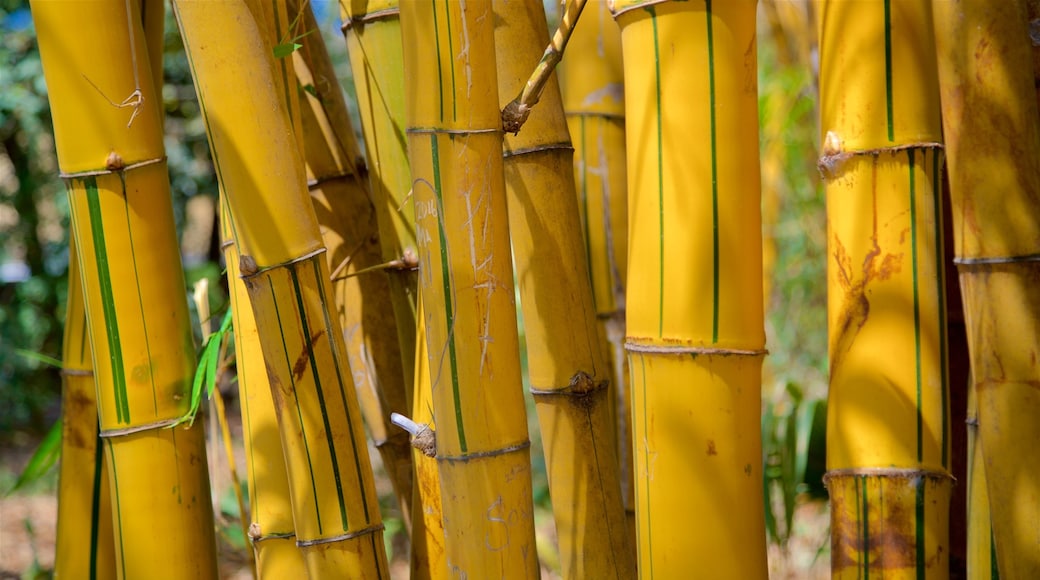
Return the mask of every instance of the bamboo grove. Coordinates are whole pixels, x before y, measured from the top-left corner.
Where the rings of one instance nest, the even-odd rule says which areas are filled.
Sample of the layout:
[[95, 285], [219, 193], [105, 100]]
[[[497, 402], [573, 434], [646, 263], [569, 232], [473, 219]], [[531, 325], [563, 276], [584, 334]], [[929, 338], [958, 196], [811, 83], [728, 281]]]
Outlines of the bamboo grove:
[[[323, 37], [307, 0], [97, 0], [86, 2], [31, 2], [51, 105], [57, 153], [71, 214], [56, 577], [216, 578], [218, 563], [203, 421], [194, 420], [201, 367], [237, 373], [245, 449], [248, 536], [257, 578], [469, 578], [540, 578], [545, 556], [532, 498], [532, 440], [542, 445], [563, 578], [763, 578], [769, 575], [761, 416], [771, 242], [773, 159], [760, 159], [758, 33], [763, 15], [793, 14], [779, 0], [564, 0], [553, 30], [537, 0], [339, 0], [343, 38]], [[956, 576], [954, 538], [966, 538], [967, 578], [1040, 578], [1040, 365], [1040, 115], [1036, 85], [1035, 2], [1024, 0], [818, 0], [801, 2], [798, 42], [818, 53], [819, 176], [826, 207], [829, 384], [825, 483], [829, 494], [831, 575], [843, 578]], [[163, 140], [163, 16], [172, 9], [184, 44], [219, 186], [220, 227], [234, 333], [194, 345], [177, 243]], [[391, 572], [372, 456], [378, 456], [409, 539], [410, 558]], [[970, 384], [951, 375], [948, 289], [961, 290], [971, 369]], [[353, 122], [325, 43], [345, 43], [359, 117]], [[957, 415], [950, 394], [965, 388], [972, 404]], [[524, 389], [530, 390], [539, 438], [530, 433]], [[956, 486], [966, 487], [966, 507], [952, 501]], [[967, 453], [951, 443], [958, 432], [968, 435]]]

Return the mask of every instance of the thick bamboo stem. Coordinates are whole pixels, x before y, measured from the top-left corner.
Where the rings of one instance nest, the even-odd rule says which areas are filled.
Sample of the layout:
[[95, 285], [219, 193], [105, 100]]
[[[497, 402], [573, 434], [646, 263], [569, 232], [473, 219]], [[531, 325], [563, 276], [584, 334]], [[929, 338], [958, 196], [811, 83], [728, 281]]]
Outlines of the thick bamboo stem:
[[413, 178], [421, 285], [425, 307], [434, 413], [437, 419], [437, 458], [442, 495], [447, 562], [450, 573], [473, 578], [536, 577], [539, 573], [534, 538], [529, 443], [522, 392], [506, 206], [502, 168], [502, 142], [495, 71], [494, 20], [490, 2], [445, 0], [431, 3], [405, 2], [401, 8], [406, 86], [409, 151]]
[[[634, 545], [630, 541], [620, 495], [616, 442], [610, 384], [611, 371], [600, 342], [576, 195], [572, 150], [556, 77], [552, 75], [543, 85], [540, 107], [533, 111], [522, 133], [505, 137], [504, 165], [513, 253], [520, 289], [532, 390], [540, 421], [564, 578], [622, 578], [635, 576]], [[499, 95], [520, 93], [534, 63], [538, 63], [548, 39], [546, 18], [541, 7], [499, 0], [494, 3], [496, 47]]]
[[685, 577], [692, 569], [705, 578], [763, 578], [767, 575], [761, 463], [761, 368], [764, 346], [755, 28], [755, 0], [695, 1], [687, 2], [616, 1], [612, 9], [621, 28], [624, 63], [629, 205], [629, 258], [626, 347], [631, 371], [639, 571], [646, 576]]
[[[840, 578], [889, 573], [916, 574], [918, 578], [945, 578], [949, 573], [949, 500], [951, 492], [945, 306], [941, 215], [941, 181], [942, 153], [937, 79], [928, 0], [875, 3], [825, 1], [820, 5], [821, 105], [824, 148], [820, 163], [827, 197], [830, 388], [828, 415], [828, 483], [832, 513], [832, 575]], [[859, 66], [847, 66], [854, 57]]]
[[89, 575], [94, 578], [112, 578], [116, 576], [113, 540], [110, 489], [102, 443], [99, 437], [95, 386], [79, 262], [74, 237], [70, 237], [68, 281], [62, 367], [63, 392], [62, 407], [62, 441], [58, 491], [58, 509], [54, 571], [56, 577], [73, 577], [77, 575]]
[[585, 254], [591, 278], [597, 319], [600, 327], [600, 340], [606, 344], [614, 395], [613, 411], [617, 425], [617, 449], [623, 501], [630, 535], [635, 535], [635, 499], [633, 471], [631, 417], [631, 398], [626, 354], [624, 350], [625, 328], [625, 296], [628, 243], [627, 237], [628, 217], [626, 186], [624, 99], [620, 31], [605, 2], [595, 2], [577, 26], [570, 43], [570, 53], [561, 70], [562, 95], [573, 147], [576, 191], [585, 239]]
[[239, 270], [240, 255], [231, 234], [233, 230], [226, 200], [221, 196], [221, 235], [230, 295], [239, 398], [242, 416], [247, 474], [247, 486], [250, 505], [249, 536], [253, 549], [257, 575], [260, 580], [301, 577], [307, 574], [302, 554], [297, 547], [287, 470], [278, 428], [275, 406], [263, 356], [259, 334], [245, 284]]
[[1034, 442], [1040, 441], [1040, 371], [1035, 350], [1040, 340], [1040, 130], [1028, 17], [1024, 1], [986, 2], [975, 0], [932, 2], [942, 98], [943, 128], [947, 147], [955, 249], [963, 298], [977, 409], [976, 445], [981, 448], [991, 512], [996, 556], [1002, 578], [1040, 578], [1040, 467]]
[[289, 68], [285, 78], [292, 79], [291, 59], [274, 60], [274, 46], [266, 33], [262, 12], [256, 2], [212, 3], [177, 1], [174, 5], [206, 121], [212, 154], [232, 214], [233, 236], [241, 251], [240, 266], [256, 320], [275, 403], [288, 472], [297, 539], [311, 577], [338, 576], [379, 579], [388, 575], [382, 536], [382, 525], [357, 402], [339, 321], [330, 310], [332, 288], [316, 217], [307, 191], [305, 170], [284, 98], [278, 92], [280, 71]]
[[[363, 416], [393, 487], [407, 528], [411, 526], [412, 473], [411, 450], [407, 434], [390, 426], [390, 414], [409, 412], [389, 278], [395, 274], [380, 269], [382, 257], [373, 203], [356, 165], [361, 160], [341, 89], [311, 10], [306, 6], [299, 19], [305, 36], [299, 41], [303, 47], [293, 55], [296, 80], [300, 88], [301, 120], [308, 185], [326, 248], [329, 268], [341, 272], [332, 281], [335, 308], [344, 332], [348, 359]], [[290, 14], [299, 11], [296, 0], [290, 2]]]
[[[32, 9], [50, 96], [60, 168], [68, 188], [73, 231], [81, 260], [83, 285], [98, 391], [99, 420], [110, 476], [117, 574], [130, 578], [203, 578], [216, 576], [216, 549], [202, 425], [176, 426], [188, 408], [195, 361], [164, 158], [156, 81], [151, 66], [139, 3], [112, 0], [86, 3], [33, 2]], [[86, 44], [68, 32], [70, 25], [78, 30], [105, 30]]]

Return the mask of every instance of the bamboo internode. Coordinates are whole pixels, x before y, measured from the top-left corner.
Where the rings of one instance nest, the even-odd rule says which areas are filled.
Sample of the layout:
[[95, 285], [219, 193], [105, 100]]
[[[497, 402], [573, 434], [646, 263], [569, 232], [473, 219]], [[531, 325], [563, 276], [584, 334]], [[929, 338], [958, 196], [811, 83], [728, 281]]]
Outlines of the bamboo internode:
[[1040, 578], [1040, 467], [1034, 442], [1040, 441], [1040, 371], [1035, 349], [1040, 340], [1040, 120], [1033, 70], [1034, 64], [1026, 6], [1022, 0], [999, 2], [959, 0], [932, 3], [942, 97], [943, 129], [947, 147], [955, 249], [962, 292], [977, 409], [976, 450], [984, 460], [995, 553], [1001, 578]]
[[77, 251], [72, 236], [69, 251], [68, 293], [64, 333], [62, 376], [63, 383], [61, 457], [59, 477], [57, 529], [55, 555], [55, 577], [71, 577], [87, 572], [91, 577], [110, 578], [116, 577], [110, 492], [102, 442], [99, 437], [92, 353], [87, 333], [88, 329]]
[[539, 574], [534, 538], [529, 445], [523, 401], [505, 193], [502, 172], [502, 137], [495, 80], [494, 20], [489, 1], [448, 1], [429, 3], [405, 2], [401, 8], [407, 103], [407, 124], [422, 289], [433, 396], [447, 563], [450, 573], [476, 578], [535, 577]]
[[639, 573], [679, 578], [694, 570], [705, 578], [761, 578], [767, 576], [761, 463], [760, 384], [764, 340], [761, 256], [761, 232], [754, 1], [707, 2], [614, 2], [612, 8], [621, 30], [624, 62], [629, 204], [629, 262], [626, 341], [631, 375]]
[[820, 5], [821, 101], [823, 152], [820, 162], [828, 204], [828, 255], [830, 390], [828, 417], [828, 485], [832, 512], [832, 574], [841, 578], [893, 572], [940, 579], [949, 575], [949, 427], [941, 208], [942, 153], [937, 80], [929, 2], [922, 0], [890, 3], [824, 2]]
[[[635, 575], [634, 552], [627, 530], [620, 495], [615, 433], [609, 386], [611, 374], [599, 337], [576, 196], [570, 140], [556, 76], [551, 74], [539, 92], [541, 97], [519, 134], [505, 136], [504, 164], [513, 254], [519, 284], [526, 339], [531, 389], [539, 416], [564, 578], [623, 578]], [[544, 13], [517, 2], [495, 1], [494, 6], [496, 51], [499, 93], [502, 97], [527, 91], [529, 71], [543, 62], [543, 48], [549, 41]]]

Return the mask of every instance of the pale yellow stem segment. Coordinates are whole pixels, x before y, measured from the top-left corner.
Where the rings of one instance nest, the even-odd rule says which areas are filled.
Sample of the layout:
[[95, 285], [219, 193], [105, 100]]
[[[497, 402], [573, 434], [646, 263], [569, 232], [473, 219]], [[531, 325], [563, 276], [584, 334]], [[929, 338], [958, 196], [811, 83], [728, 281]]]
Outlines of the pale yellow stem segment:
[[[310, 7], [301, 11], [300, 24], [305, 35], [299, 42], [303, 47], [293, 55], [297, 83], [300, 88], [301, 120], [308, 185], [326, 247], [329, 268], [333, 271], [332, 288], [336, 312], [343, 329], [349, 363], [363, 416], [390, 480], [407, 527], [411, 526], [412, 473], [411, 450], [407, 433], [392, 426], [389, 418], [392, 412], [409, 413], [390, 283], [394, 271], [383, 266], [374, 205], [356, 165], [361, 160], [343, 94]], [[300, 11], [295, 0], [290, 3], [290, 13]]]
[[945, 578], [949, 573], [949, 499], [953, 481], [949, 474], [950, 454], [941, 207], [942, 134], [930, 5], [929, 0], [871, 3], [836, 1], [819, 2], [821, 115], [823, 150], [820, 162], [828, 208], [828, 312], [830, 375], [827, 460], [832, 519], [832, 575], [841, 579], [894, 574], [898, 577]]
[[612, 405], [617, 427], [617, 450], [623, 502], [630, 534], [634, 541], [635, 515], [629, 375], [624, 347], [625, 325], [625, 296], [628, 243], [627, 235], [628, 219], [626, 180], [623, 67], [621, 57], [621, 34], [605, 2], [597, 1], [592, 4], [578, 23], [571, 39], [569, 52], [560, 72], [563, 102], [574, 151], [574, 168], [579, 209], [585, 238], [585, 255], [590, 273], [601, 342], [607, 346], [607, 361], [610, 366], [614, 397]]
[[416, 231], [421, 269], [420, 280], [425, 306], [434, 413], [437, 421], [437, 458], [442, 495], [447, 563], [451, 575], [473, 578], [534, 578], [539, 572], [534, 539], [529, 443], [522, 391], [507, 212], [502, 169], [502, 143], [495, 72], [494, 17], [489, 0], [439, 0], [435, 2], [405, 2], [401, 7], [407, 103], [407, 126], [416, 213]]
[[[411, 578], [415, 580], [442, 579], [448, 575], [439, 477], [436, 460], [419, 449], [413, 449], [413, 458], [415, 473], [415, 484], [413, 488], [412, 537], [412, 549], [410, 566]], [[415, 360], [414, 411], [413, 422], [424, 424], [436, 432], [436, 424], [433, 411], [433, 398], [429, 354], [427, 349], [425, 319], [422, 300], [418, 300], [418, 320], [416, 356]]]
[[[175, 426], [188, 409], [195, 359], [170, 198], [155, 81], [150, 62], [139, 3], [111, 0], [94, 2], [33, 2], [33, 16], [50, 96], [59, 164], [68, 187], [73, 235], [80, 253], [84, 296], [93, 355], [101, 433], [108, 462], [116, 556], [116, 571], [120, 578], [215, 578], [217, 573], [214, 529], [202, 425]], [[85, 42], [77, 31], [102, 31]]]
[[[521, 295], [531, 388], [539, 415], [563, 573], [565, 578], [626, 578], [635, 576], [634, 547], [627, 532], [620, 490], [610, 383], [612, 373], [600, 341], [575, 188], [572, 150], [556, 75], [550, 75], [540, 92], [540, 102], [519, 134], [505, 136], [504, 164], [512, 246]], [[540, 6], [496, 0], [494, 6], [499, 95], [519, 94], [549, 40], [545, 15]]]
[[628, 162], [629, 254], [626, 345], [631, 373], [639, 573], [644, 577], [684, 578], [693, 570], [704, 578], [763, 578], [767, 576], [760, 427], [762, 359], [764, 348], [755, 22], [755, 0], [706, 1], [685, 2], [615, 1], [612, 6], [622, 34]]
[[932, 3], [942, 98], [943, 127], [947, 148], [956, 258], [958, 264], [978, 410], [977, 444], [981, 445], [999, 571], [1002, 578], [1040, 578], [1040, 461], [1036, 460], [1036, 443], [1040, 436], [1040, 374], [1036, 345], [1040, 343], [1040, 119], [1033, 73], [1034, 65], [1026, 6], [1022, 0], [998, 2], [952, 0]]
[[258, 579], [298, 578], [307, 575], [302, 552], [297, 547], [287, 472], [273, 399], [256, 322], [239, 266], [240, 255], [231, 234], [233, 229], [225, 198], [221, 197], [221, 235], [230, 295], [239, 398], [242, 416], [250, 513], [249, 537], [253, 548]]
[[97, 578], [112, 578], [116, 577], [112, 525], [112, 511], [107, 469], [101, 441], [98, 436], [96, 394], [79, 262], [74, 237], [70, 237], [68, 281], [62, 367], [63, 392], [62, 407], [62, 440], [58, 490], [58, 507], [54, 575], [59, 578], [87, 575]]
[[207, 126], [215, 166], [228, 200], [241, 257], [240, 266], [256, 320], [277, 414], [288, 473], [297, 539], [311, 577], [383, 578], [388, 575], [379, 508], [361, 420], [339, 320], [331, 313], [332, 289], [316, 216], [307, 191], [305, 169], [284, 97], [278, 93], [280, 71], [287, 69], [292, 80], [291, 59], [276, 62], [258, 2], [202, 2], [183, 0], [174, 3]]
[[[412, 260], [417, 256], [413, 199], [411, 193], [411, 178], [405, 133], [405, 95], [401, 32], [397, 0], [340, 0], [340, 9], [356, 92], [366, 155], [369, 189], [376, 212], [384, 263], [405, 258]], [[389, 273], [405, 385], [415, 385], [413, 366], [416, 344], [416, 312], [418, 274], [416, 270], [396, 270]], [[407, 391], [408, 403], [410, 409], [412, 392]]]

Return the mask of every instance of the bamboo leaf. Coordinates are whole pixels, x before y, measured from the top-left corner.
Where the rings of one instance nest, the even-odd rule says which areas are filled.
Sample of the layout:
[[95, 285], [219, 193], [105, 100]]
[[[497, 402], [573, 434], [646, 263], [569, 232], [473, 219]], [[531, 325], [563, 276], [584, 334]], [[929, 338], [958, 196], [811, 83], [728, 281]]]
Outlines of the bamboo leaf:
[[207, 398], [212, 397], [218, 376], [221, 351], [221, 345], [232, 335], [232, 314], [230, 308], [225, 313], [220, 328], [207, 339], [201, 353], [193, 380], [189, 409], [182, 417], [178, 423], [193, 423], [205, 392]]
[[25, 358], [43, 363], [43, 364], [57, 368], [62, 368], [62, 361], [56, 358], [36, 352], [24, 349], [16, 349], [15, 353]]
[[274, 56], [279, 59], [288, 57], [297, 50], [301, 48], [301, 44], [294, 42], [288, 42], [274, 46]]
[[60, 456], [61, 447], [62, 422], [60, 418], [52, 426], [33, 454], [12, 488], [3, 495], [6, 496], [38, 480], [48, 472], [56, 463]]

